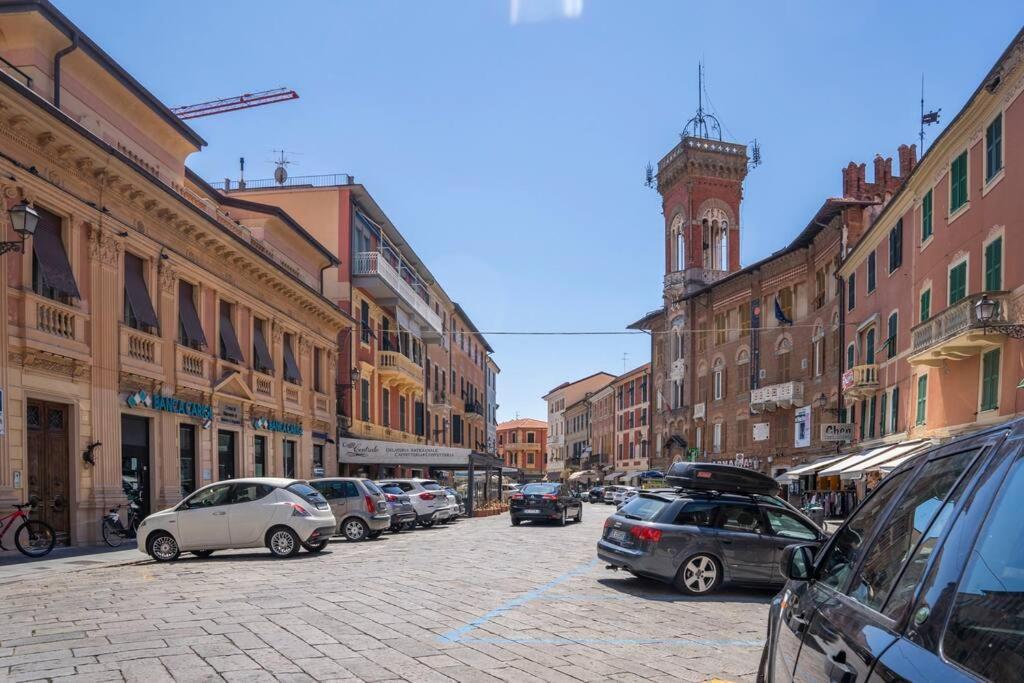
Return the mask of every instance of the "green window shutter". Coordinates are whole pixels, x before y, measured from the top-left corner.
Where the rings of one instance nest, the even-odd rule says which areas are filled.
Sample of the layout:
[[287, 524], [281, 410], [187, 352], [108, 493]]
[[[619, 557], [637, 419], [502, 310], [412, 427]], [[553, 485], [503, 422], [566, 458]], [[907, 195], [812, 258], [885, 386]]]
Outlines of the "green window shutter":
[[967, 189], [967, 152], [965, 151], [952, 162], [950, 170], [950, 213], [953, 213], [966, 203], [968, 199]]
[[899, 425], [899, 386], [893, 388], [892, 392], [891, 409], [891, 422], [890, 433], [897, 433]]
[[990, 291], [999, 291], [1002, 287], [1001, 267], [1002, 255], [1002, 238], [998, 238], [990, 243], [985, 248], [985, 290]]
[[966, 296], [966, 277], [967, 263], [963, 262], [951, 269], [949, 275], [949, 306], [954, 304]]
[[847, 349], [847, 369], [850, 369], [854, 367], [855, 359], [855, 347], [851, 344]]
[[873, 292], [876, 286], [876, 254], [873, 250], [868, 256], [867, 263], [867, 292]]
[[920, 299], [920, 321], [923, 322], [927, 321], [930, 317], [930, 307], [931, 289], [922, 292]]
[[888, 395], [884, 391], [881, 395], [879, 427], [879, 436], [885, 436], [887, 424], [887, 401]]
[[1002, 116], [1000, 113], [989, 125], [986, 130], [986, 181], [991, 180], [1002, 168]]
[[982, 387], [981, 410], [993, 410], [997, 408], [999, 381], [1000, 349], [995, 349], [983, 355], [982, 360]]
[[927, 386], [927, 375], [922, 375], [918, 378], [917, 389], [916, 422], [919, 426], [925, 424], [926, 416]]
[[867, 404], [866, 400], [862, 400], [860, 410], [861, 415], [860, 428], [860, 440], [863, 441], [866, 436], [866, 428], [868, 421]]
[[852, 311], [856, 304], [856, 280], [855, 273], [851, 273], [848, 280], [847, 295], [847, 309]]
[[924, 197], [922, 203], [922, 243], [932, 235], [933, 229], [933, 195], [930, 189]]
[[897, 314], [893, 313], [888, 317], [887, 335], [888, 357], [893, 358], [897, 352], [897, 342], [898, 320]]

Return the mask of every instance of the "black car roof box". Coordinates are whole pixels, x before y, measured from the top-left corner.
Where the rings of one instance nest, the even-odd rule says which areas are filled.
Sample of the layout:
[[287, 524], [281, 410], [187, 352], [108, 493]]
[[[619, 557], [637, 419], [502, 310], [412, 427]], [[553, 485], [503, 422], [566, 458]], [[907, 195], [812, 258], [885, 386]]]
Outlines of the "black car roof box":
[[672, 464], [665, 478], [672, 486], [698, 490], [712, 490], [725, 493], [741, 493], [771, 495], [776, 495], [780, 487], [775, 480], [761, 473], [745, 468], [720, 464], [683, 462]]

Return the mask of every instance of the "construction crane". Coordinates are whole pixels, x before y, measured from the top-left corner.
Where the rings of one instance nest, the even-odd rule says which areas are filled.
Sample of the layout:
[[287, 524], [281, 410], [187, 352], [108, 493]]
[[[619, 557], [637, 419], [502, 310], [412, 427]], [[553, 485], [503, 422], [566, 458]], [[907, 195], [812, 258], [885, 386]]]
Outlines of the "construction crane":
[[205, 117], [233, 111], [251, 108], [296, 99], [300, 96], [293, 90], [284, 88], [252, 93], [195, 104], [175, 107], [170, 110], [183, 120]]

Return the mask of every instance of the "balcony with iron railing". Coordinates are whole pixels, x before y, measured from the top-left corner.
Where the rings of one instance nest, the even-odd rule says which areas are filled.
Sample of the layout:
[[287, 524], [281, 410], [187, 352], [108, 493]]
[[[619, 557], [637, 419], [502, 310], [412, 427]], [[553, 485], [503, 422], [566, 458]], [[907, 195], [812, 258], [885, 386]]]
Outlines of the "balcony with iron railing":
[[879, 385], [877, 363], [859, 365], [845, 371], [842, 376], [842, 386], [844, 397], [856, 400], [866, 398], [874, 394]]
[[1010, 293], [1005, 291], [992, 291], [972, 294], [957, 302], [911, 329], [911, 355], [907, 360], [913, 365], [940, 366], [946, 361], [955, 361], [977, 355], [1000, 344], [1003, 337], [997, 331], [987, 330], [978, 316], [976, 304], [984, 295], [997, 304], [996, 313], [986, 325], [1002, 325], [1015, 322], [1010, 299]]
[[386, 299], [397, 295], [405, 305], [411, 309], [424, 327], [423, 334], [438, 338], [443, 334], [441, 317], [431, 308], [422, 284], [412, 284], [400, 274], [401, 263], [396, 266], [385, 251], [357, 252], [352, 265], [352, 271], [355, 284], [369, 291], [372, 295]]

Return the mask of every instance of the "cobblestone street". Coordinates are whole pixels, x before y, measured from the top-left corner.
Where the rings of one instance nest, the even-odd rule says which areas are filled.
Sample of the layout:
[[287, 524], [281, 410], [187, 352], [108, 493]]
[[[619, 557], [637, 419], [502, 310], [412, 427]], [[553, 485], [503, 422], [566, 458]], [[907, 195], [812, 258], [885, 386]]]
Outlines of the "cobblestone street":
[[0, 680], [51, 680], [178, 680], [547, 681], [752, 680], [758, 663], [770, 593], [732, 590], [704, 599], [687, 598], [662, 585], [607, 571], [595, 558], [594, 545], [610, 507], [587, 505], [580, 525], [510, 527], [507, 514], [355, 544], [336, 541], [322, 555], [301, 554], [289, 560], [275, 560], [266, 552], [226, 552], [202, 561], [190, 556], [166, 566], [144, 561], [27, 578], [6, 584], [0, 616]]

